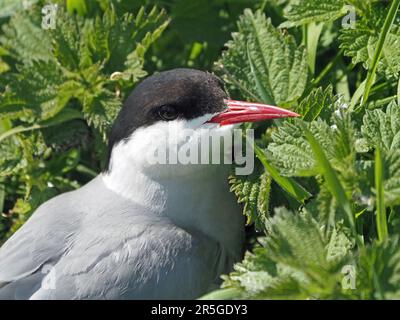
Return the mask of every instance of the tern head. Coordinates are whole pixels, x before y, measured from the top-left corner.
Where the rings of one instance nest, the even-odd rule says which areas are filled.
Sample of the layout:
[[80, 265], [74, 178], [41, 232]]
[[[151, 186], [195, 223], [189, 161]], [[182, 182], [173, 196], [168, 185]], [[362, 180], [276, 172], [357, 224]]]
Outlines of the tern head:
[[[269, 105], [230, 100], [225, 90], [222, 80], [211, 73], [190, 69], [175, 69], [156, 74], [147, 78], [136, 87], [125, 102], [113, 126], [109, 141], [109, 147], [108, 172], [112, 171], [116, 166], [125, 165], [132, 166], [142, 171], [147, 171], [153, 174], [170, 174], [171, 170], [159, 168], [169, 168], [178, 166], [182, 164], [205, 164], [200, 160], [210, 156], [213, 152], [222, 150], [221, 144], [213, 145], [212, 136], [224, 137], [232, 134], [232, 130], [236, 124], [285, 117], [292, 117], [298, 115], [290, 111]], [[204, 149], [204, 142], [211, 137], [207, 146], [207, 150]], [[181, 174], [187, 174], [186, 170], [182, 169]], [[200, 153], [208, 152], [206, 157]]]

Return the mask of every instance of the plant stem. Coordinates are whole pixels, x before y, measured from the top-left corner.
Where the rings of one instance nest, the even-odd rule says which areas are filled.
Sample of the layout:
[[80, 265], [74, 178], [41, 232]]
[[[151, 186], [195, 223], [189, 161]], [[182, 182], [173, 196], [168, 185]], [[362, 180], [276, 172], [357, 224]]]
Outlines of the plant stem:
[[277, 169], [273, 165], [269, 163], [264, 153], [261, 148], [254, 143], [253, 147], [256, 155], [264, 167], [275, 181], [281, 187], [286, 191], [296, 200], [300, 203], [304, 204], [306, 200], [310, 198], [312, 195], [293, 179], [287, 177], [281, 176]]
[[5, 132], [0, 135], [0, 142], [5, 139], [15, 134], [33, 130], [40, 129], [43, 127], [38, 124], [36, 124], [28, 127], [18, 126], [11, 129]]
[[78, 166], [77, 164], [76, 170], [81, 173], [85, 174], [92, 177], [96, 177], [98, 174], [98, 173], [87, 167], [81, 164], [79, 164]]
[[264, 0], [260, 8], [261, 11], [263, 12], [264, 11], [268, 0]]
[[339, 51], [331, 62], [325, 66], [325, 67], [318, 76], [318, 77], [313, 80], [312, 82], [314, 86], [318, 86], [321, 81], [333, 68], [341, 57], [343, 53], [343, 49], [339, 49], [341, 50]]
[[383, 82], [383, 83], [378, 84], [372, 87], [370, 93], [371, 95], [376, 92], [379, 92], [387, 87], [391, 86], [389, 85], [391, 84], [387, 82]]
[[395, 95], [383, 99], [372, 102], [368, 107], [368, 109], [375, 109], [380, 107], [386, 105], [396, 99], [397, 95]]
[[374, 82], [377, 68], [378, 67], [378, 63], [381, 57], [384, 45], [388, 36], [393, 23], [396, 17], [396, 14], [400, 4], [400, 0], [393, 0], [382, 30], [380, 34], [376, 49], [372, 60], [372, 64], [369, 70], [367, 75], [366, 84], [362, 100], [360, 105], [365, 105], [368, 99], [369, 94], [372, 86]]
[[376, 200], [376, 205], [377, 209], [376, 216], [376, 221], [378, 237], [379, 241], [381, 242], [387, 237], [388, 233], [387, 221], [386, 216], [386, 209], [384, 199], [383, 176], [383, 168], [381, 152], [379, 147], [377, 147], [375, 153], [375, 178]]
[[345, 214], [348, 225], [354, 236], [356, 240], [358, 247], [362, 246], [362, 242], [357, 233], [354, 214], [352, 209], [351, 204], [341, 183], [335, 171], [331, 165], [318, 141], [308, 129], [305, 130], [305, 135], [310, 145], [312, 150], [321, 170], [326, 182], [326, 186], [336, 200], [339, 205], [342, 209]]

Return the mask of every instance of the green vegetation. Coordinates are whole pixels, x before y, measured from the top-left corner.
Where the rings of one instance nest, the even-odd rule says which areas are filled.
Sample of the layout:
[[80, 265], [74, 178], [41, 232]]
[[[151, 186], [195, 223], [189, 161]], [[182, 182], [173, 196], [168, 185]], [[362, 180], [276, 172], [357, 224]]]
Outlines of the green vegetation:
[[[40, 204], [57, 194], [77, 188], [88, 181], [100, 171], [104, 163], [108, 130], [126, 95], [146, 74], [177, 67], [211, 69], [223, 78], [232, 97], [279, 105], [301, 114], [301, 118], [255, 124], [257, 169], [251, 176], [230, 176], [229, 182], [249, 222], [259, 231], [251, 243], [252, 248], [231, 274], [225, 275], [222, 289], [209, 294], [204, 298], [301, 299], [400, 299], [400, 293], [400, 55], [400, 0], [385, 1], [365, 0], [263, 0], [215, 0], [206, 6], [201, 0], [141, 1], [98, 1], [67, 0], [65, 9], [60, 0], [56, 29], [47, 31], [41, 28], [41, 9], [46, 1], [30, 1], [31, 5], [24, 9], [21, 1], [0, 1], [0, 201], [0, 243], [10, 236]], [[356, 19], [354, 23], [348, 23], [352, 14]]]

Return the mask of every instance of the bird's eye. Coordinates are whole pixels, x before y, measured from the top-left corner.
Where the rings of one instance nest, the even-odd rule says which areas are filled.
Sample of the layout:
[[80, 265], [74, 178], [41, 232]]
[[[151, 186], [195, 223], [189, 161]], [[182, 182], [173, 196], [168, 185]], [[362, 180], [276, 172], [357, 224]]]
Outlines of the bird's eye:
[[173, 106], [165, 105], [161, 107], [160, 107], [158, 111], [158, 114], [161, 119], [165, 121], [170, 121], [174, 120], [178, 117], [178, 113]]

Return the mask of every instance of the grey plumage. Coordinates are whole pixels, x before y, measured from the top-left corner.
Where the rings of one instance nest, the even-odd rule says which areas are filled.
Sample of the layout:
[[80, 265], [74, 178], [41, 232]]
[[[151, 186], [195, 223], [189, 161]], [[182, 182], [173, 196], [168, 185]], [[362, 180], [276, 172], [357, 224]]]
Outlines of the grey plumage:
[[[20, 230], [13, 235], [0, 250], [0, 298], [5, 299], [131, 299], [139, 298], [146, 299], [194, 298], [205, 292], [211, 283], [217, 280], [220, 273], [228, 270], [234, 257], [230, 257], [217, 242], [198, 231], [181, 229], [165, 217], [157, 216], [106, 188], [101, 178], [98, 177], [79, 190], [60, 195], [42, 205]], [[55, 280], [55, 288], [40, 288], [45, 276], [49, 277], [48, 266], [54, 267], [51, 275]]]

